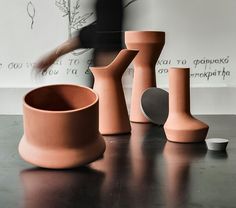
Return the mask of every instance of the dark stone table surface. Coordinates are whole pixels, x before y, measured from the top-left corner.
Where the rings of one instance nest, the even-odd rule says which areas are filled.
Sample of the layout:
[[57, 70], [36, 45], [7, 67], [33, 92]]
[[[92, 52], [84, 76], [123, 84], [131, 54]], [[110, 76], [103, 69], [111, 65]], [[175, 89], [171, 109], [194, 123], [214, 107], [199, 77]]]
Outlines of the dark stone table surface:
[[103, 158], [85, 167], [67, 170], [53, 170], [37, 168], [23, 161], [18, 154], [17, 147], [23, 133], [22, 116], [1, 116], [0, 117], [0, 208], [16, 208], [20, 207], [33, 208], [65, 208], [69, 207], [96, 208], [152, 208], [156, 207], [179, 208], [191, 207], [198, 208], [229, 208], [236, 207], [236, 115], [210, 115], [197, 117], [210, 125], [208, 137], [221, 137], [229, 139], [229, 143], [226, 152], [213, 152], [207, 150], [205, 143], [195, 144], [180, 144], [167, 142], [163, 129], [164, 128], [149, 124], [132, 124], [132, 135], [104, 136], [107, 148]]

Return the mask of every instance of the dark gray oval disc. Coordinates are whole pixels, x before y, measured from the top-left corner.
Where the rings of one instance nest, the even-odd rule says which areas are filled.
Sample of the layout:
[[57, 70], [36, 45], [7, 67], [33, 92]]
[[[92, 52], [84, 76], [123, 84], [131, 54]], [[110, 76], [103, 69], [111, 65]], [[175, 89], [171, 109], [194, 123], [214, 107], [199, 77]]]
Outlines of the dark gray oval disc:
[[141, 99], [141, 108], [146, 118], [150, 120], [153, 123], [159, 125], [163, 125], [167, 119], [168, 115], [168, 107], [169, 109], [168, 102], [169, 98], [168, 97], [168, 92], [160, 88], [159, 88], [151, 87], [153, 88], [149, 88], [143, 92]]

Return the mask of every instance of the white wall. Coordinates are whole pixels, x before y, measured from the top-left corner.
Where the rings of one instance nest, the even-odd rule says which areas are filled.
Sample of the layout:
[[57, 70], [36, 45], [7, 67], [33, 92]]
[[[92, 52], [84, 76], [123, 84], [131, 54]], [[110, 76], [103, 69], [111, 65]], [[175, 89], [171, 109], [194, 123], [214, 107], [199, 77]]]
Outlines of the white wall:
[[166, 69], [172, 66], [186, 66], [191, 68], [192, 78], [192, 87], [217, 87], [232, 86], [236, 87], [236, 46], [236, 30], [235, 23], [236, 15], [235, 11], [236, 5], [236, 1], [232, 0], [182, 0], [175, 1], [171, 0], [139, 0], [126, 10], [126, 16], [127, 22], [125, 30], [158, 30], [166, 32], [166, 43], [157, 66], [157, 77], [158, 83], [162, 86], [167, 86], [167, 78]]
[[[126, 19], [124, 30], [158, 30], [166, 32], [166, 43], [156, 67], [156, 74], [158, 86], [164, 88], [168, 88], [167, 79], [167, 69], [172, 66], [182, 66], [191, 68], [191, 83], [192, 91], [191, 98], [192, 112], [198, 114], [235, 114], [236, 95], [236, 46], [236, 30], [235, 23], [236, 15], [235, 11], [236, 1], [232, 0], [180, 0], [176, 1], [170, 0], [138, 0], [125, 9]], [[0, 30], [1, 34], [0, 43], [0, 114], [21, 114], [22, 97], [28, 90], [38, 86], [53, 83], [71, 83], [86, 84], [90, 77], [86, 72], [90, 58], [90, 51], [82, 55], [68, 54], [51, 67], [51, 74], [45, 74], [38, 79], [34, 78], [31, 73], [32, 64], [40, 56], [66, 39], [76, 29], [68, 26], [68, 16], [54, 3], [63, 1], [34, 0], [22, 1], [9, 0], [1, 2], [0, 13]], [[127, 70], [123, 78], [128, 105], [129, 105], [133, 70]], [[79, 14], [85, 17], [92, 12], [91, 6], [94, 1], [80, 0]], [[88, 24], [94, 20], [94, 15], [90, 15], [83, 24], [77, 25], [77, 29]], [[70, 0], [72, 9], [79, 0]], [[22, 66], [14, 69], [14, 64]]]

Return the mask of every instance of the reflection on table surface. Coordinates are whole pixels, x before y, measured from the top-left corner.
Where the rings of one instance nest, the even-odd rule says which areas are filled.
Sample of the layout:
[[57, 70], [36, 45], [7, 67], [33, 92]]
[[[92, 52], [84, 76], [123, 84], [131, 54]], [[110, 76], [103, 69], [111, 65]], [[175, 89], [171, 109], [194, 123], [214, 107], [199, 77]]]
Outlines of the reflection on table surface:
[[151, 207], [155, 205], [166, 205], [166, 207], [184, 207], [188, 197], [188, 187], [191, 179], [189, 173], [192, 161], [202, 157], [206, 154], [206, 149], [205, 144], [179, 144], [166, 142], [164, 131], [162, 127], [156, 126], [149, 124], [142, 124], [132, 123], [132, 134], [112, 136], [104, 136], [107, 147], [103, 158], [90, 164], [89, 166], [70, 170], [62, 170], [32, 169], [22, 171], [20, 175], [23, 184], [24, 190], [25, 207], [68, 207], [72, 206], [91, 207]]
[[72, 207], [72, 205], [76, 207], [86, 207], [89, 200], [89, 202], [91, 207], [99, 207], [100, 196], [99, 198], [101, 186], [104, 179], [104, 174], [101, 172], [93, 170], [89, 168], [84, 167], [73, 170], [59, 170], [40, 169], [38, 168], [25, 170], [20, 173], [20, 177], [24, 188], [24, 207], [29, 208], [41, 208], [45, 207], [56, 208]]
[[165, 145], [163, 154], [166, 162], [166, 179], [165, 196], [167, 207], [176, 207], [182, 208], [187, 207], [187, 202], [189, 197], [189, 188], [191, 181], [191, 175], [190, 173], [191, 165], [193, 161], [205, 156], [206, 152], [206, 148], [204, 144], [200, 143], [196, 144], [179, 144], [167, 141]]
[[[132, 134], [109, 136], [104, 136], [107, 148], [102, 158], [88, 165], [88, 166], [65, 170], [55, 170], [35, 168], [21, 160], [16, 153], [16, 144], [9, 139], [2, 145], [0, 155], [4, 154], [4, 160], [1, 160], [1, 169], [0, 180], [1, 184], [0, 195], [1, 202], [3, 201], [6, 207], [44, 208], [79, 207], [85, 208], [90, 207], [101, 208], [105, 207], [114, 208], [120, 207], [125, 208], [141, 208], [164, 207], [170, 208], [205, 207], [234, 207], [236, 203], [235, 195], [236, 191], [236, 184], [235, 177], [236, 169], [235, 165], [236, 159], [236, 140], [232, 139], [236, 131], [229, 131], [228, 127], [220, 125], [218, 126], [221, 130], [210, 128], [209, 136], [214, 136], [215, 131], [220, 137], [227, 136], [230, 141], [226, 152], [217, 152], [207, 151], [205, 143], [189, 144], [182, 144], [167, 142], [163, 128], [152, 124], [144, 124], [132, 123]], [[19, 180], [19, 184], [15, 182], [17, 177]], [[223, 198], [221, 193], [227, 193]], [[12, 154], [5, 154], [10, 151]], [[212, 119], [212, 123], [216, 121]]]

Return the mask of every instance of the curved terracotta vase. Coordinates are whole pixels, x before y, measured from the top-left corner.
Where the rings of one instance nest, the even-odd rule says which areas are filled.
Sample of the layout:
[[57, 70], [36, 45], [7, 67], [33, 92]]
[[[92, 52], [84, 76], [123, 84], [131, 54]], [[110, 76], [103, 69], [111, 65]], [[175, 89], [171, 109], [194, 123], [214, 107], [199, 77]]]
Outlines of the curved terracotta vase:
[[191, 115], [190, 108], [190, 68], [170, 68], [168, 73], [169, 75], [169, 114], [166, 123], [164, 124], [164, 128], [166, 136], [169, 141], [186, 143], [193, 142], [201, 142], [205, 140], [208, 130], [208, 125], [197, 119]]
[[94, 91], [88, 88], [75, 85], [51, 85], [31, 90], [24, 98], [23, 110], [24, 130], [24, 134], [19, 144], [19, 152], [22, 158], [28, 162], [41, 167], [58, 169], [63, 168], [69, 168], [85, 164], [93, 161], [100, 157], [105, 150], [105, 143], [98, 130], [98, 96]]
[[126, 69], [138, 52], [137, 50], [122, 49], [112, 63], [107, 66], [101, 67], [92, 67], [90, 68], [94, 76], [95, 80], [93, 89], [98, 93], [99, 97], [99, 129], [102, 135], [107, 135], [128, 133], [132, 130], [131, 129], [125, 98], [122, 84], [121, 79], [123, 74]]
[[130, 120], [133, 122], [137, 122], [146, 123], [150, 122], [143, 114], [140, 105], [141, 97], [144, 91], [148, 88], [152, 87], [156, 87], [156, 83], [155, 66], [158, 59], [165, 43], [165, 33], [156, 31], [126, 31], [125, 34], [125, 43], [128, 49], [136, 49], [140, 51], [137, 56], [134, 60], [134, 74], [132, 92], [130, 114]]

